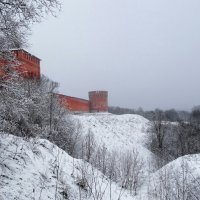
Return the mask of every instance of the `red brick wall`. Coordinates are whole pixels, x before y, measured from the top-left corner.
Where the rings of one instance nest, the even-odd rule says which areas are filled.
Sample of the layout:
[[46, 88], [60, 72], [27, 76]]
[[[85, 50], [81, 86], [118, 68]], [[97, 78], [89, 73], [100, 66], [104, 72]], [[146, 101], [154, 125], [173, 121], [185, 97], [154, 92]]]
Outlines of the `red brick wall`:
[[90, 112], [108, 112], [108, 92], [106, 91], [92, 91], [90, 92], [89, 92], [90, 108]]
[[[17, 66], [14, 66], [14, 69], [22, 75], [23, 77], [28, 78], [33, 78], [40, 79], [40, 59], [30, 54], [24, 50], [20, 49], [21, 50], [14, 50], [12, 51], [15, 56], [17, 61], [9, 64], [13, 64]], [[0, 67], [4, 65], [5, 63], [5, 61], [0, 61]], [[0, 69], [0, 75], [2, 75], [2, 71]]]
[[16, 67], [16, 70], [20, 73], [26, 78], [34, 78], [39, 79], [40, 77], [40, 59], [39, 59], [36, 57], [23, 50], [14, 50], [13, 52], [16, 56], [17, 59], [20, 63], [20, 65]]
[[87, 100], [74, 97], [67, 96], [60, 94], [59, 93], [60, 102], [61, 100], [61, 105], [62, 105], [67, 109], [74, 112], [88, 112], [90, 111], [89, 106], [89, 101]]
[[[89, 92], [89, 101], [87, 100], [74, 97], [67, 96], [60, 94], [59, 97], [61, 104], [64, 107], [69, 110], [75, 112], [107, 112], [108, 110], [108, 92], [106, 91], [93, 91]], [[17, 71], [24, 77], [27, 78], [33, 78], [40, 79], [40, 59], [30, 54], [24, 50], [20, 49], [18, 50], [14, 50], [12, 51], [15, 55], [17, 59], [20, 63], [19, 65], [15, 63], [10, 63], [12, 64], [16, 64], [15, 69]], [[1, 68], [1, 66], [5, 65], [5, 61], [1, 60], [0, 61], [0, 75], [2, 75], [3, 74]]]

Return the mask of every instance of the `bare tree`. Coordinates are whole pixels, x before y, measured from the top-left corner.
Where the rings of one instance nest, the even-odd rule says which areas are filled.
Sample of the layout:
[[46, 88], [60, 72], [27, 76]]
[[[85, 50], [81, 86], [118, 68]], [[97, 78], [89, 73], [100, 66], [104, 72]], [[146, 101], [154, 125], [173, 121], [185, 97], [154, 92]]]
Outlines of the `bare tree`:
[[167, 123], [168, 122], [164, 121], [165, 117], [164, 113], [160, 110], [155, 110], [153, 113], [152, 121], [150, 123], [150, 128], [149, 130], [152, 134], [152, 139], [154, 143], [155, 141], [153, 148], [159, 148], [161, 151], [163, 148], [163, 146], [167, 130]]
[[89, 164], [89, 163], [83, 162], [77, 166], [77, 170], [78, 168], [79, 170], [76, 176], [76, 183], [79, 187], [79, 195], [81, 200], [82, 194], [82, 190], [84, 191], [87, 196], [85, 198], [90, 197], [94, 200], [102, 200], [105, 194], [108, 187], [109, 182], [107, 181], [106, 177], [101, 174], [97, 169]]
[[94, 136], [92, 132], [91, 131], [90, 129], [88, 133], [85, 137], [82, 144], [82, 154], [81, 152], [82, 156], [81, 154], [82, 159], [83, 159], [88, 162], [90, 162], [91, 159], [95, 151], [95, 147], [96, 147]]
[[150, 191], [148, 197], [148, 199], [153, 200], [157, 199], [162, 200], [199, 200], [200, 190], [199, 191], [199, 186], [200, 184], [198, 175], [195, 176], [191, 167], [185, 158], [183, 157], [174, 165], [176, 166], [172, 165], [172, 164], [160, 169], [154, 176], [151, 183], [150, 184]]
[[144, 176], [143, 173], [143, 164], [144, 164], [143, 160], [139, 157], [139, 153], [134, 149], [131, 151], [124, 152], [126, 153], [122, 155], [120, 161], [121, 159], [121, 170], [120, 168], [121, 173], [122, 187], [127, 189], [130, 190], [131, 194], [136, 195], [137, 195], [138, 190], [142, 184]]

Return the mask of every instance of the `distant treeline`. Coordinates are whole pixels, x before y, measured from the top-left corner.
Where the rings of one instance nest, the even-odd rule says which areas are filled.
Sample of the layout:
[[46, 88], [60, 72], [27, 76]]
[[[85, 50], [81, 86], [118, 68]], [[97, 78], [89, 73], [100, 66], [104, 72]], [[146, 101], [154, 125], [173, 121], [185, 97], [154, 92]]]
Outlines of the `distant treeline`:
[[165, 117], [164, 117], [166, 121], [174, 122], [179, 121], [187, 121], [191, 119], [193, 117], [200, 117], [200, 106], [195, 106], [192, 110], [191, 112], [182, 110], [180, 110], [182, 111], [173, 109], [165, 110], [157, 109], [149, 111], [144, 111], [141, 107], [137, 109], [124, 108], [111, 106], [109, 108], [109, 112], [113, 114], [121, 115], [122, 114], [137, 114], [143, 116], [148, 119], [151, 120], [152, 120], [155, 112], [158, 111], [162, 112]]

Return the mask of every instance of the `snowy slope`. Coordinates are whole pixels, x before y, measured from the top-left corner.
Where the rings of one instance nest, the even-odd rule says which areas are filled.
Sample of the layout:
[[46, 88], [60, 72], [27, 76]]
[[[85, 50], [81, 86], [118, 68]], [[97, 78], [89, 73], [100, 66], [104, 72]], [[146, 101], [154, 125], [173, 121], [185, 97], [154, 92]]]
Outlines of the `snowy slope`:
[[[46, 140], [36, 139], [27, 140], [7, 134], [0, 134], [0, 200], [63, 200], [67, 199], [71, 200], [82, 199], [95, 200], [99, 199], [104, 200], [119, 200], [163, 200], [161, 199], [177, 200], [186, 199], [185, 196], [190, 200], [196, 199], [200, 196], [200, 154], [184, 156], [173, 161], [154, 173], [149, 173], [143, 185], [139, 191], [137, 196], [131, 196], [128, 191], [119, 187], [116, 183], [112, 182], [100, 172], [87, 163], [73, 158], [53, 144]], [[75, 115], [74, 117], [79, 120], [82, 125], [82, 133], [87, 134], [89, 130], [94, 134], [95, 138], [99, 145], [105, 144], [109, 151], [117, 150], [121, 152], [135, 148], [139, 152], [141, 157], [147, 162], [152, 160], [153, 154], [147, 150], [146, 145], [148, 141], [148, 135], [147, 130], [149, 121], [142, 117], [135, 115], [124, 115], [118, 116], [110, 114], [85, 114], [83, 115]], [[180, 196], [184, 194], [183, 198]]]
[[[66, 153], [56, 146], [45, 140], [32, 140], [30, 141], [9, 135], [1, 134], [0, 137], [0, 200], [31, 200], [29, 199], [38, 200], [51, 200], [76, 199], [96, 199], [97, 195], [99, 199], [111, 199], [116, 200], [122, 195], [121, 199], [127, 200], [131, 199], [130, 195], [125, 191], [122, 191], [116, 184], [112, 183], [98, 171], [92, 168], [89, 164], [85, 163], [80, 160], [74, 160]], [[85, 188], [82, 180], [88, 180]], [[81, 185], [83, 187], [79, 187], [77, 184]]]
[[166, 199], [173, 200], [182, 200], [186, 199], [195, 200], [200, 199], [200, 154], [196, 154], [192, 155], [187, 155], [179, 158], [169, 163], [154, 173], [150, 174], [148, 179], [141, 189], [139, 195], [134, 199], [141, 200], [147, 200], [145, 199], [154, 200], [162, 200]]
[[153, 155], [146, 147], [148, 140], [148, 135], [147, 130], [149, 121], [143, 117], [138, 115], [131, 115], [127, 114], [125, 115], [115, 115], [107, 113], [100, 113], [96, 114], [89, 114], [75, 115], [74, 117], [79, 120], [82, 126], [82, 131], [85, 135], [89, 132], [93, 133], [98, 144], [101, 146], [104, 144], [107, 148], [107, 149], [111, 151], [116, 150], [122, 152], [133, 149], [137, 150], [143, 160], [147, 162], [151, 161]]

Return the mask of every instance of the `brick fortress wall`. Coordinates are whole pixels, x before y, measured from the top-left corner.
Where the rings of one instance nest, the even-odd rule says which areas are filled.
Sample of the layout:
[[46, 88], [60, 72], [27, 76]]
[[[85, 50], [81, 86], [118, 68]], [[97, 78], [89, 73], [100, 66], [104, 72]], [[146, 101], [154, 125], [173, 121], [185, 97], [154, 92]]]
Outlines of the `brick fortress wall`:
[[60, 94], [59, 97], [62, 105], [66, 108], [73, 112], [108, 112], [108, 92], [106, 91], [92, 91], [90, 92], [89, 93], [89, 100], [83, 99], [78, 98], [74, 97], [67, 96]]
[[[10, 63], [3, 60], [0, 61], [0, 67], [4, 66], [6, 64], [12, 65], [14, 69], [15, 70], [22, 76], [25, 78], [33, 78], [40, 79], [40, 59], [32, 55], [26, 51], [22, 49], [18, 49], [16, 50], [12, 50], [13, 55], [16, 57], [16, 61], [10, 62]], [[0, 75], [3, 75], [3, 71], [1, 69], [0, 71]]]
[[71, 111], [78, 112], [90, 112], [89, 103], [89, 101], [87, 100], [74, 97], [67, 96], [60, 94], [59, 93], [59, 98], [62, 106]]
[[[62, 106], [69, 110], [73, 112], [107, 112], [108, 110], [108, 92], [106, 91], [93, 91], [89, 92], [89, 100], [59, 94], [59, 98]], [[22, 76], [25, 78], [29, 78], [31, 79], [33, 78], [40, 79], [41, 74], [40, 73], [40, 59], [32, 55], [26, 51], [22, 49], [17, 49], [11, 51], [16, 58], [17, 61], [12, 62], [8, 63], [4, 60], [0, 60], [0, 75], [4, 75], [4, 73], [1, 69], [1, 67], [5, 65], [6, 64], [12, 64], [14, 69], [15, 70]]]

